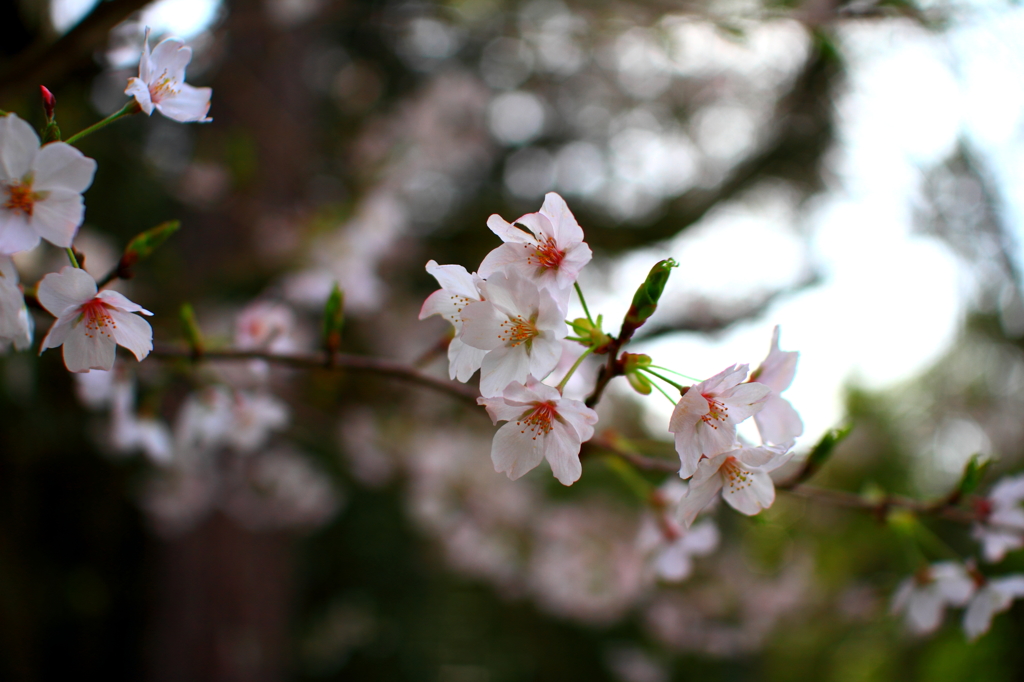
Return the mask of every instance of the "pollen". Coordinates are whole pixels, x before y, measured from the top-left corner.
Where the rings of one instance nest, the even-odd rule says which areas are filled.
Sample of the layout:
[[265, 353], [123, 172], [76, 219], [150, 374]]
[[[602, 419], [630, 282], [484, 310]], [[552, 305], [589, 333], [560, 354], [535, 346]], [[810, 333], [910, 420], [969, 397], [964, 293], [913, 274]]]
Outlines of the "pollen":
[[527, 245], [523, 245], [527, 248], [533, 248], [534, 252], [528, 256], [527, 263], [544, 270], [558, 269], [565, 257], [565, 251], [558, 248], [553, 238], [547, 237], [535, 246]]
[[720, 470], [724, 476], [730, 492], [738, 492], [750, 486], [753, 481], [751, 472], [743, 469], [738, 461], [733, 457], [727, 457]]
[[709, 412], [701, 416], [701, 421], [713, 429], [717, 430], [719, 425], [715, 422], [724, 422], [728, 420], [728, 407], [720, 401], [705, 395], [704, 397], [708, 404]]
[[152, 102], [157, 103], [169, 96], [178, 95], [178, 89], [174, 87], [175, 80], [170, 77], [165, 70], [161, 75], [162, 76], [150, 85], [150, 97]]
[[499, 340], [508, 345], [515, 347], [523, 343], [528, 343], [540, 333], [533, 321], [524, 319], [522, 316], [510, 317], [499, 325]]
[[7, 209], [15, 212], [19, 211], [23, 213], [27, 216], [32, 216], [35, 202], [38, 197], [32, 190], [31, 184], [25, 183], [25, 184], [16, 182], [8, 186], [9, 199], [3, 206]]
[[548, 401], [541, 403], [537, 403], [533, 411], [523, 415], [516, 423], [521, 429], [521, 433], [526, 434], [528, 430], [533, 434], [531, 439], [536, 440], [538, 436], [543, 436], [549, 434], [552, 428], [552, 420], [557, 418], [557, 411], [554, 405]]
[[114, 340], [114, 331], [117, 325], [104, 302], [97, 297], [81, 305], [79, 321], [84, 319], [86, 337], [92, 339], [98, 336], [104, 336]]

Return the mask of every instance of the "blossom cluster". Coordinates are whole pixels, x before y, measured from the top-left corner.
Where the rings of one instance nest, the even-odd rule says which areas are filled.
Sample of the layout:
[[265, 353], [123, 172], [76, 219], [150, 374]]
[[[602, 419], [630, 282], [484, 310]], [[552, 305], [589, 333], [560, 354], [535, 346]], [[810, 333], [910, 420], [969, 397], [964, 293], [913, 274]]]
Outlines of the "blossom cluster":
[[[49, 139], [44, 143], [32, 127], [12, 112], [0, 117], [0, 345], [13, 344], [18, 350], [31, 346], [34, 331], [12, 256], [35, 248], [43, 240], [69, 251], [73, 265], [43, 277], [35, 291], [39, 304], [57, 319], [41, 344], [41, 350], [63, 346], [64, 363], [71, 372], [112, 369], [117, 345], [125, 347], [140, 361], [152, 350], [152, 328], [140, 315], [152, 314], [116, 291], [100, 291], [95, 279], [78, 265], [72, 246], [85, 217], [84, 192], [91, 186], [98, 164], [67, 142]], [[125, 92], [135, 99], [110, 120], [124, 113], [159, 111], [176, 121], [207, 121], [211, 92], [209, 88], [195, 88], [184, 83], [185, 69], [193, 52], [178, 39], [165, 39], [151, 53], [147, 28], [138, 78], [132, 77]], [[43, 92], [48, 124], [53, 122], [55, 98], [44, 87]]]
[[[675, 447], [680, 457], [680, 477], [690, 480], [688, 488], [678, 507], [679, 518], [688, 527], [720, 491], [725, 502], [743, 514], [754, 515], [773, 504], [775, 493], [774, 485], [769, 473], [788, 461], [795, 438], [803, 433], [803, 425], [798, 413], [781, 394], [790, 386], [795, 374], [798, 353], [779, 349], [779, 328], [775, 327], [768, 356], [749, 378], [747, 365], [735, 365], [704, 381], [686, 388], [672, 415], [669, 429], [674, 435]], [[753, 416], [762, 442], [759, 446], [747, 445], [737, 436], [737, 425]]]
[[448, 347], [450, 377], [465, 382], [480, 370], [480, 401], [494, 422], [505, 421], [493, 441], [491, 456], [496, 469], [516, 480], [546, 458], [558, 480], [568, 486], [581, 477], [580, 444], [592, 438], [598, 414], [580, 401], [563, 397], [562, 388], [541, 383], [554, 371], [562, 355], [562, 341], [567, 335], [566, 316], [571, 295], [581, 269], [592, 259], [592, 252], [583, 239], [583, 231], [560, 195], [548, 193], [539, 212], [527, 214], [510, 223], [493, 214], [486, 225], [504, 242], [488, 254], [474, 274], [459, 265], [439, 265], [431, 260], [425, 268], [442, 286], [423, 303], [419, 319], [438, 314], [453, 324], [455, 335]]

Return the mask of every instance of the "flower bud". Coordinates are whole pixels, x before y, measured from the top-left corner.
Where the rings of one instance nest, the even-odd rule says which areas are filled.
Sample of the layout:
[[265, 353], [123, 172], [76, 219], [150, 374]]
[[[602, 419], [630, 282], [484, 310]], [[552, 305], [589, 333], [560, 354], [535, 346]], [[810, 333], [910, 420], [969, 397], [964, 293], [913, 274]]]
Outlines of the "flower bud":
[[620, 333], [620, 340], [623, 344], [631, 337], [635, 330], [642, 326], [656, 310], [660, 298], [663, 292], [672, 268], [678, 267], [678, 263], [672, 258], [660, 261], [653, 266], [644, 283], [637, 289], [630, 307], [623, 321], [622, 329]]
[[54, 118], [54, 113], [56, 104], [56, 100], [53, 94], [44, 86], [40, 85], [41, 96], [42, 96], [44, 112], [48, 123], [52, 122]]

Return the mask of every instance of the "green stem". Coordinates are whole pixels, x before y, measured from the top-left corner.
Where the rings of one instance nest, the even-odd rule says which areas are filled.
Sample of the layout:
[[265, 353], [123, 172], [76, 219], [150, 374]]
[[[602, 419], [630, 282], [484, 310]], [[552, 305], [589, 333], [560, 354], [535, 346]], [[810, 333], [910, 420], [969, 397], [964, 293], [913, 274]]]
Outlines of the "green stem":
[[658, 390], [671, 404], [675, 405], [678, 401], [674, 399], [658, 384], [654, 382], [651, 382], [651, 386]]
[[84, 137], [103, 128], [117, 120], [126, 116], [140, 112], [141, 110], [136, 100], [133, 99], [119, 111], [66, 139], [65, 142], [69, 144], [73, 144]]
[[575, 281], [574, 286], [584, 311], [587, 319], [593, 327], [594, 321], [589, 310], [582, 291], [577, 281], [576, 283]]
[[81, 268], [81, 267], [76, 257], [72, 248], [67, 246], [66, 252], [70, 262], [75, 268]]
[[561, 394], [565, 386], [571, 377], [587, 356], [593, 352], [593, 347], [590, 347], [583, 352], [561, 381], [556, 387], [560, 394]]
[[667, 367], [655, 365], [648, 365], [648, 366], [655, 369], [663, 370], [681, 377], [698, 383], [702, 380], [682, 373]]
[[660, 379], [671, 385], [681, 391], [685, 388], [687, 388], [672, 380], [667, 378], [647, 367], [641, 367], [637, 369], [639, 369], [646, 372], [651, 375]]

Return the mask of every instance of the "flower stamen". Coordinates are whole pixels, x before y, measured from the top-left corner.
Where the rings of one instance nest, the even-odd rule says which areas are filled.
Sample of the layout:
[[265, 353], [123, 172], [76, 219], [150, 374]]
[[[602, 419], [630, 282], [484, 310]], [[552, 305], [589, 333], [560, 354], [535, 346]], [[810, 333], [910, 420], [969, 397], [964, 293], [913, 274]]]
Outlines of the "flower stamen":
[[[527, 257], [527, 261], [528, 265], [535, 266], [542, 270], [547, 270], [558, 269], [565, 257], [565, 251], [558, 248], [553, 237], [547, 237], [534, 246], [534, 253]], [[531, 248], [531, 245], [523, 245], [527, 248]]]
[[520, 316], [510, 317], [499, 325], [499, 340], [508, 345], [515, 347], [523, 343], [528, 343], [540, 333], [533, 320], [527, 320]]
[[4, 207], [12, 211], [20, 211], [27, 216], [31, 217], [33, 213], [35, 200], [39, 197], [32, 191], [31, 183], [24, 183], [16, 182], [8, 186], [9, 198]]
[[552, 430], [552, 420], [557, 418], [557, 411], [555, 405], [550, 402], [545, 402], [541, 403], [537, 403], [535, 408], [530, 414], [525, 414], [515, 423], [522, 428], [520, 433], [525, 434], [527, 430], [533, 432], [532, 440], [536, 440], [538, 435], [547, 435]]

